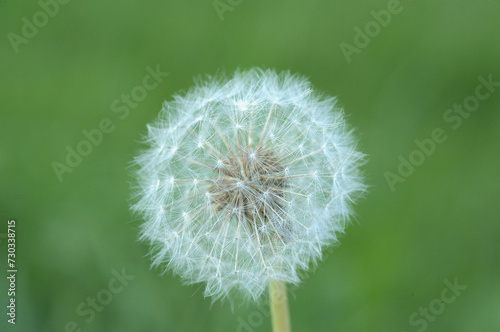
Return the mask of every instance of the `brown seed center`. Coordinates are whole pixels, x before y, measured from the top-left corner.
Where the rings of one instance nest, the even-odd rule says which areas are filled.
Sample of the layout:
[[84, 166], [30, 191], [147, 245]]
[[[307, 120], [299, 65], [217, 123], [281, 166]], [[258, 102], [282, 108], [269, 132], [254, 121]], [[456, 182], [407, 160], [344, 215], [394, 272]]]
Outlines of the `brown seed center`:
[[240, 222], [245, 220], [253, 231], [260, 226], [264, 225], [268, 220], [274, 220], [282, 215], [285, 198], [284, 194], [286, 187], [286, 169], [280, 164], [280, 160], [271, 149], [238, 149], [238, 155], [232, 155], [218, 163], [216, 170], [220, 176], [209, 189], [212, 198], [211, 201], [215, 211], [222, 211], [229, 214]]

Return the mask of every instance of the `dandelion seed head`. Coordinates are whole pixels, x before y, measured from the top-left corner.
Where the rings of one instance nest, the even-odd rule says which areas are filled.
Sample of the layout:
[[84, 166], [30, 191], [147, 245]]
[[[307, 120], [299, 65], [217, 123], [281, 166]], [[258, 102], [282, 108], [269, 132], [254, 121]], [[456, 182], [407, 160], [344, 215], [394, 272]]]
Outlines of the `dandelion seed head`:
[[354, 202], [365, 189], [359, 170], [365, 156], [356, 150], [356, 141], [345, 123], [342, 110], [336, 106], [336, 98], [323, 98], [314, 93], [306, 79], [288, 72], [278, 73], [271, 70], [254, 69], [236, 73], [230, 78], [211, 78], [197, 82], [195, 87], [165, 103], [156, 122], [148, 127], [147, 148], [135, 158], [137, 172], [136, 201], [132, 208], [145, 220], [141, 227], [141, 238], [149, 241], [152, 248], [153, 264], [172, 270], [189, 283], [206, 283], [205, 295], [215, 298], [231, 298], [233, 293], [240, 293], [249, 298], [258, 299], [266, 289], [270, 278], [294, 284], [300, 283], [299, 273], [321, 258], [321, 249], [336, 242], [338, 234], [344, 230]]

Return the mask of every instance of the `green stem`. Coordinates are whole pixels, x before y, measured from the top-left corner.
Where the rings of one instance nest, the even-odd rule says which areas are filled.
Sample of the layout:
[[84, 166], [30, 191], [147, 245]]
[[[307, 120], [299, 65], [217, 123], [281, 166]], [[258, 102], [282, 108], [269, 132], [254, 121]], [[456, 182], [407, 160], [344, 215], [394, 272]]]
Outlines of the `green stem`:
[[272, 320], [273, 332], [290, 332], [291, 328], [286, 287], [286, 283], [283, 281], [271, 280], [269, 284], [270, 300], [270, 304]]

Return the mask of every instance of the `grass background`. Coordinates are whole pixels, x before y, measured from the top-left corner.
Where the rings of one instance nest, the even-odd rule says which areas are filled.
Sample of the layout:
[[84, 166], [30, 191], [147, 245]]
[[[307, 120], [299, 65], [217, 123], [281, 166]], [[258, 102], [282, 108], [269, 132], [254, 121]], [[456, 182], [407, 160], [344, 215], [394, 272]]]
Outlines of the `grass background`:
[[[270, 320], [252, 304], [241, 305], [232, 313], [229, 306], [204, 299], [199, 286], [182, 286], [178, 277], [149, 269], [146, 244], [136, 242], [139, 221], [131, 217], [128, 204], [130, 176], [126, 168], [138, 149], [147, 124], [155, 119], [163, 101], [178, 91], [190, 88], [196, 75], [256, 66], [286, 69], [308, 76], [318, 90], [338, 97], [348, 113], [350, 123], [358, 129], [362, 149], [371, 157], [365, 169], [371, 192], [356, 206], [357, 220], [349, 228], [340, 245], [300, 286], [290, 291], [293, 331], [500, 331], [500, 198], [498, 186], [500, 182], [500, 87], [455, 130], [442, 118], [445, 111], [474, 93], [480, 75], [500, 82], [500, 1], [491, 0], [469, 1], [401, 1], [402, 11], [348, 62], [339, 47], [342, 42], [354, 44], [355, 28], [374, 20], [370, 12], [387, 8], [389, 1], [243, 1], [219, 17], [212, 1], [70, 1], [15, 52], [7, 36], [11, 32], [21, 35], [24, 16], [29, 20], [41, 9], [37, 2], [4, 0], [0, 4], [0, 233], [6, 233], [8, 219], [17, 220], [17, 325], [6, 324], [6, 238], [1, 238], [1, 331], [63, 331], [72, 320], [84, 331], [237, 331], [240, 320], [251, 321], [253, 331], [270, 331]], [[84, 137], [81, 130], [96, 128], [103, 118], [111, 118], [116, 128], [60, 182], [50, 164], [64, 161], [67, 145], [74, 148]], [[443, 128], [448, 138], [392, 193], [383, 173], [397, 171], [400, 155], [406, 158], [417, 148], [413, 140], [429, 138], [435, 128]], [[121, 121], [111, 110], [112, 102], [141, 83], [148, 67], [158, 66], [170, 75]], [[408, 317], [440, 296], [445, 281], [456, 279], [468, 288], [425, 328], [411, 325]], [[107, 286], [115, 271], [124, 270], [135, 278], [88, 323], [75, 309]]]

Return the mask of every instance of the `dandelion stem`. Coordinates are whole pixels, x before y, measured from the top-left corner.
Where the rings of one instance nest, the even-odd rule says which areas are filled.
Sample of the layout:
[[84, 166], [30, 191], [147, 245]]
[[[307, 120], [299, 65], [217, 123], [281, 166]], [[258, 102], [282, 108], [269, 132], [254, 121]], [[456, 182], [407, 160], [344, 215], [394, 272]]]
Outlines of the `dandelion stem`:
[[286, 287], [286, 283], [283, 281], [274, 280], [270, 280], [269, 286], [270, 298], [270, 303], [272, 320], [273, 332], [290, 332], [291, 328], [288, 305], [288, 301]]

